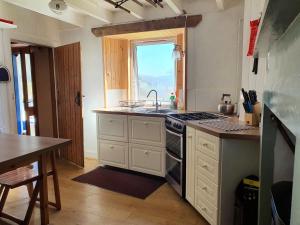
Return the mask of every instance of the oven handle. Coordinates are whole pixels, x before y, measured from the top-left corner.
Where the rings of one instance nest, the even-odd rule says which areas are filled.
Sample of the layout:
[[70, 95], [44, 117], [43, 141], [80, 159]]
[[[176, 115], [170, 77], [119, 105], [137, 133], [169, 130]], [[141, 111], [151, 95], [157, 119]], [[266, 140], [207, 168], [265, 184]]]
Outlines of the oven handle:
[[176, 136], [178, 136], [182, 138], [183, 136], [183, 134], [179, 134], [169, 130], [170, 129], [166, 129], [166, 133], [167, 132]]
[[169, 157], [178, 162], [182, 163], [182, 160], [180, 159], [178, 159], [172, 155], [167, 151], [166, 152], [166, 153]]

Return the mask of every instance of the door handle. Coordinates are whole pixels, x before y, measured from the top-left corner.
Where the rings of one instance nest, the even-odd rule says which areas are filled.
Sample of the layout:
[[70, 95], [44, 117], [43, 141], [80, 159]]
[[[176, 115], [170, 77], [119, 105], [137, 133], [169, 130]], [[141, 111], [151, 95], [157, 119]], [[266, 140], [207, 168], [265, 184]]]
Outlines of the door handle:
[[75, 103], [79, 106], [81, 106], [81, 96], [80, 91], [78, 91], [75, 97]]

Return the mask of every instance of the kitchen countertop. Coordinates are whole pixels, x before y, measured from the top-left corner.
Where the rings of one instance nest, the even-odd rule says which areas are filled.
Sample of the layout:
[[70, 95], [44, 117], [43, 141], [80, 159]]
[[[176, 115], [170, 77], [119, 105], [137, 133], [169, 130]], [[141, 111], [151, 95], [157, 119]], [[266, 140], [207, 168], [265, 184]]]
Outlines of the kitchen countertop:
[[93, 112], [97, 113], [110, 114], [128, 115], [141, 116], [160, 117], [164, 117], [169, 114], [178, 113], [183, 113], [187, 112], [183, 110], [174, 110], [166, 108], [160, 107], [159, 110], [170, 110], [170, 112], [168, 112], [156, 113], [151, 111], [155, 111], [155, 108], [151, 107], [134, 108], [122, 107], [113, 107], [111, 108], [102, 108], [93, 110]]
[[[213, 128], [205, 125], [206, 124], [200, 124], [199, 121], [187, 121], [186, 124], [187, 125], [194, 128], [204, 132], [220, 138], [227, 139], [236, 139], [251, 140], [255, 140], [259, 141], [260, 139], [260, 131], [259, 127], [252, 127], [254, 128], [250, 130], [232, 131], [225, 131], [217, 128]], [[240, 121], [239, 121], [238, 117], [231, 117], [226, 120], [228, 120], [235, 123], [246, 124]]]

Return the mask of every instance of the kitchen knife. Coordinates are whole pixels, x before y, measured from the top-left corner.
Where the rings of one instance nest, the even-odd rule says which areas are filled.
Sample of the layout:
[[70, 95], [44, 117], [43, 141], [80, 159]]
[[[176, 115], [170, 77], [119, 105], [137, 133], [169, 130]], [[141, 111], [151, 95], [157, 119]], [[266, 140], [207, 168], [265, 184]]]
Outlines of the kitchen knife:
[[251, 104], [254, 105], [257, 103], [257, 98], [256, 91], [254, 90], [249, 90], [249, 96]]
[[249, 99], [249, 95], [248, 94], [244, 89], [243, 87], [241, 90], [244, 98], [244, 102], [249, 102], [250, 100]]

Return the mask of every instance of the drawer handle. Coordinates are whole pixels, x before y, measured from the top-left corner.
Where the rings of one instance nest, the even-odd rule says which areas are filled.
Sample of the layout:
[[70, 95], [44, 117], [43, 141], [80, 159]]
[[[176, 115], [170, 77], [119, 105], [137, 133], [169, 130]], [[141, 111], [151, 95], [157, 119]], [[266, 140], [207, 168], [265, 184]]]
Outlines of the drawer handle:
[[144, 126], [145, 124], [146, 126], [150, 124], [148, 122], [144, 122]]
[[201, 188], [203, 189], [202, 190], [208, 191], [206, 190], [209, 189], [205, 186]]
[[192, 135], [188, 135], [188, 138], [192, 138]]
[[202, 167], [208, 169], [208, 165], [207, 164], [203, 164]]
[[204, 207], [202, 208], [201, 209], [201, 210], [206, 212], [207, 210], [208, 209]]
[[203, 143], [202, 146], [204, 147], [208, 147], [208, 143]]
[[114, 120], [109, 120], [110, 123], [114, 122], [112, 121]]
[[114, 146], [110, 146], [110, 149], [114, 149]]

